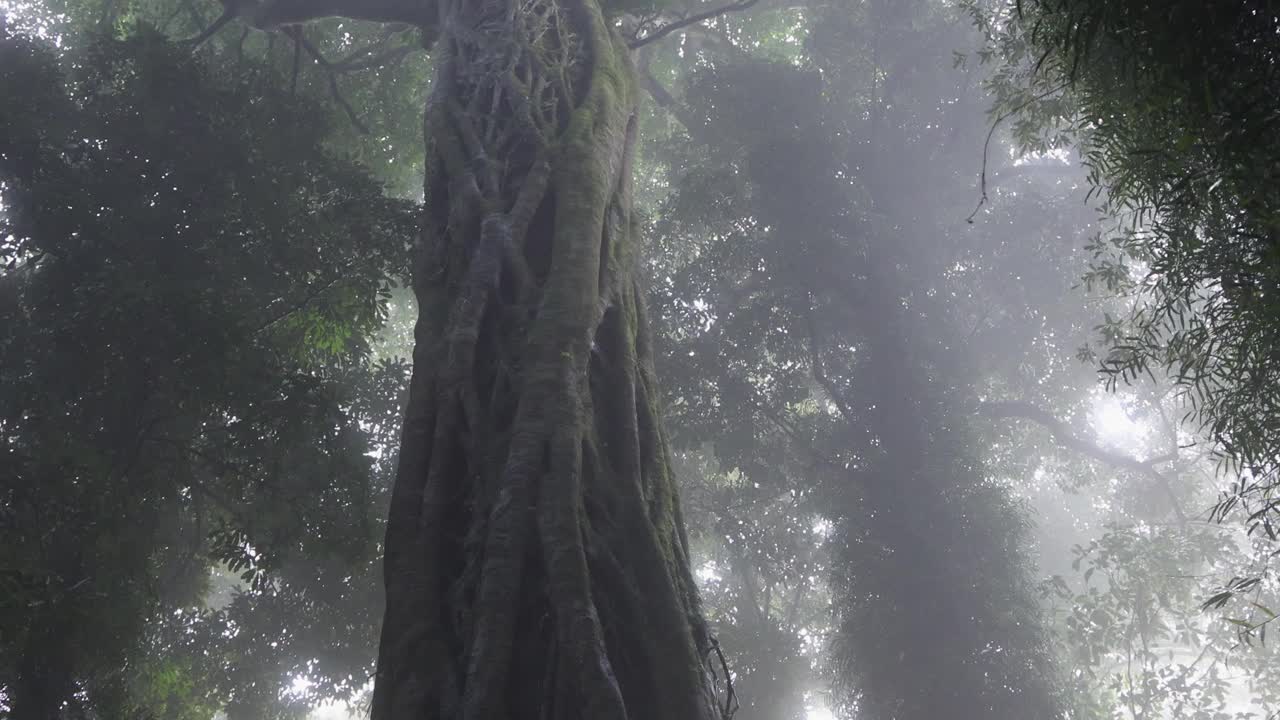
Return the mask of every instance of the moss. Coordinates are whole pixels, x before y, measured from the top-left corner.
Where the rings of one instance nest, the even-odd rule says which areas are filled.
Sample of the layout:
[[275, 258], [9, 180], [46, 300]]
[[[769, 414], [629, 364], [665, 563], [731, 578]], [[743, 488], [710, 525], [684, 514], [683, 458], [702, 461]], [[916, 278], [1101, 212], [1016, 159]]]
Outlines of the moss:
[[[424, 418], [404, 440], [430, 445], [429, 451], [406, 447], [397, 488], [421, 486], [431, 521], [415, 523], [417, 537], [388, 539], [388, 557], [423, 553], [427, 575], [414, 586], [388, 568], [388, 628], [414, 617], [423, 628], [383, 648], [375, 704], [375, 720], [425, 716], [516, 717], [599, 715], [707, 720], [714, 716], [701, 666], [705, 627], [698, 615], [665, 440], [639, 286], [635, 280], [639, 235], [631, 213], [630, 154], [633, 150], [636, 89], [626, 47], [593, 0], [564, 0], [574, 10], [583, 44], [579, 98], [550, 149], [544, 211], [521, 210], [529, 219], [514, 254], [550, 255], [546, 270], [488, 280], [490, 253], [502, 248], [482, 229], [495, 227], [492, 207], [520, 205], [510, 197], [497, 204], [466, 197], [471, 181], [466, 139], [455, 126], [469, 119], [440, 109], [466, 105], [451, 94], [435, 99], [427, 115], [435, 173], [428, 180], [427, 250], [432, 253], [417, 289], [432, 317], [420, 320], [418, 345], [432, 349], [416, 364], [410, 416]], [[515, 315], [527, 318], [523, 323], [489, 320]], [[436, 92], [449, 93], [455, 82], [440, 82]], [[532, 626], [519, 618], [545, 618]]]

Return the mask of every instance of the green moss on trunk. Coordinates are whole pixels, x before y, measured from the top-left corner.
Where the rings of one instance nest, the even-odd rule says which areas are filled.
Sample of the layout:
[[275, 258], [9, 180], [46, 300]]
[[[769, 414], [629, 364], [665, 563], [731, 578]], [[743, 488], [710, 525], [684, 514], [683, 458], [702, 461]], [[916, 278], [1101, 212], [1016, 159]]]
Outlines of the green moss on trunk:
[[373, 708], [374, 720], [437, 718], [658, 718], [702, 720], [719, 715], [705, 666], [710, 640], [701, 616], [664, 435], [636, 267], [639, 241], [631, 215], [630, 159], [633, 152], [636, 96], [628, 52], [593, 0], [522, 2], [440, 2], [437, 83], [425, 117], [429, 156], [423, 241], [414, 285], [420, 304], [411, 395], [386, 541], [387, 606]]

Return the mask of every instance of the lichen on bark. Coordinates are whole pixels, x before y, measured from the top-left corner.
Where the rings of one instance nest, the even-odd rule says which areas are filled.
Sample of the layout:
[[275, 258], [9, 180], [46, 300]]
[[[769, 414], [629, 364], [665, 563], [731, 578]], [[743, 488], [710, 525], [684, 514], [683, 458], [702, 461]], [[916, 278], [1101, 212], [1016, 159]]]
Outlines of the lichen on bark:
[[631, 213], [630, 164], [635, 142], [636, 88], [625, 44], [592, 0], [440, 0], [435, 49], [437, 76], [424, 122], [428, 152], [424, 221], [414, 283], [419, 305], [413, 378], [385, 546], [387, 604], [373, 702], [374, 720], [437, 718], [655, 718], [701, 720], [721, 716], [706, 668], [712, 642], [701, 614], [665, 438], [637, 267], [639, 237]]

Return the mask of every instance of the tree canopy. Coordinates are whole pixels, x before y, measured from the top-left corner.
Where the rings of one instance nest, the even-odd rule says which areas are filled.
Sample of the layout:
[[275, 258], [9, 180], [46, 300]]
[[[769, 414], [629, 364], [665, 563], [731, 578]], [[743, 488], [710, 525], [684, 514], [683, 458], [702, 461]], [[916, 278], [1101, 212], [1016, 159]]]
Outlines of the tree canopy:
[[1280, 605], [1274, 574], [1276, 256], [1270, 194], [1276, 9], [1265, 3], [877, 0], [602, 2], [33, 0], [0, 4], [0, 161], [0, 718], [44, 718], [577, 717], [797, 719], [1268, 717], [1280, 708], [1270, 623]]
[[[368, 453], [384, 440], [399, 393], [378, 388], [403, 370], [370, 357], [369, 334], [384, 318], [387, 290], [408, 264], [405, 237], [415, 225], [414, 204], [388, 198], [367, 171], [323, 150], [328, 111], [291, 93], [279, 75], [262, 64], [235, 75], [219, 73], [149, 30], [124, 39], [95, 38], [65, 70], [45, 44], [11, 34], [3, 37], [3, 94], [27, 100], [6, 103], [3, 131], [5, 293], [2, 361], [5, 464], [5, 624], [3, 665], [32, 718], [82, 692], [98, 713], [198, 713], [212, 691], [229, 689], [204, 656], [225, 653], [228, 669], [285, 677], [314, 668], [329, 691], [357, 682], [370, 621], [331, 626], [323, 616], [288, 630], [271, 650], [258, 630], [281, 633], [267, 618], [290, 607], [333, 613], [373, 592], [355, 579], [368, 574], [383, 489]], [[211, 563], [237, 575], [247, 588], [233, 599], [189, 613], [216, 581]], [[253, 717], [275, 702], [274, 692], [243, 696], [244, 685], [233, 697]], [[173, 655], [154, 653], [156, 643], [175, 643]]]
[[1185, 401], [1188, 416], [1204, 428], [1240, 480], [1215, 511], [1224, 515], [1241, 502], [1250, 523], [1274, 539], [1279, 419], [1277, 415], [1277, 274], [1280, 263], [1276, 238], [1274, 103], [1276, 88], [1276, 8], [1269, 3], [1028, 2], [978, 13], [990, 39], [990, 52], [1003, 63], [994, 80], [1001, 107], [1018, 118], [1017, 135], [1023, 147], [1040, 153], [1069, 147], [1079, 154], [1113, 224], [1090, 245], [1096, 257], [1084, 281], [1132, 299], [1128, 311], [1105, 320], [1099, 357], [1102, 369], [1116, 381], [1128, 382], [1155, 371], [1168, 375]]

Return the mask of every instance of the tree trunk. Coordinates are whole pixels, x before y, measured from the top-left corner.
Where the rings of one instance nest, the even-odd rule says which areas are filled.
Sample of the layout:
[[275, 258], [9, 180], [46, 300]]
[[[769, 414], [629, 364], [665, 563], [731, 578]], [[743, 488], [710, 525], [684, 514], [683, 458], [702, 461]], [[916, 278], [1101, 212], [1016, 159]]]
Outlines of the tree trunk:
[[27, 628], [27, 637], [13, 683], [6, 688], [10, 705], [10, 717], [25, 720], [57, 720], [63, 716], [63, 704], [76, 693], [71, 661], [73, 652], [66, 637], [59, 630], [61, 624], [55, 612], [41, 608], [34, 611]]
[[721, 715], [705, 665], [713, 648], [701, 613], [660, 415], [647, 323], [637, 279], [638, 236], [631, 212], [630, 165], [635, 135], [635, 84], [626, 46], [609, 27], [596, 0], [440, 0], [435, 85], [426, 112], [426, 209], [414, 289], [419, 305], [412, 385], [385, 544], [386, 607], [373, 702], [373, 720], [440, 718], [651, 718], [701, 720]]

